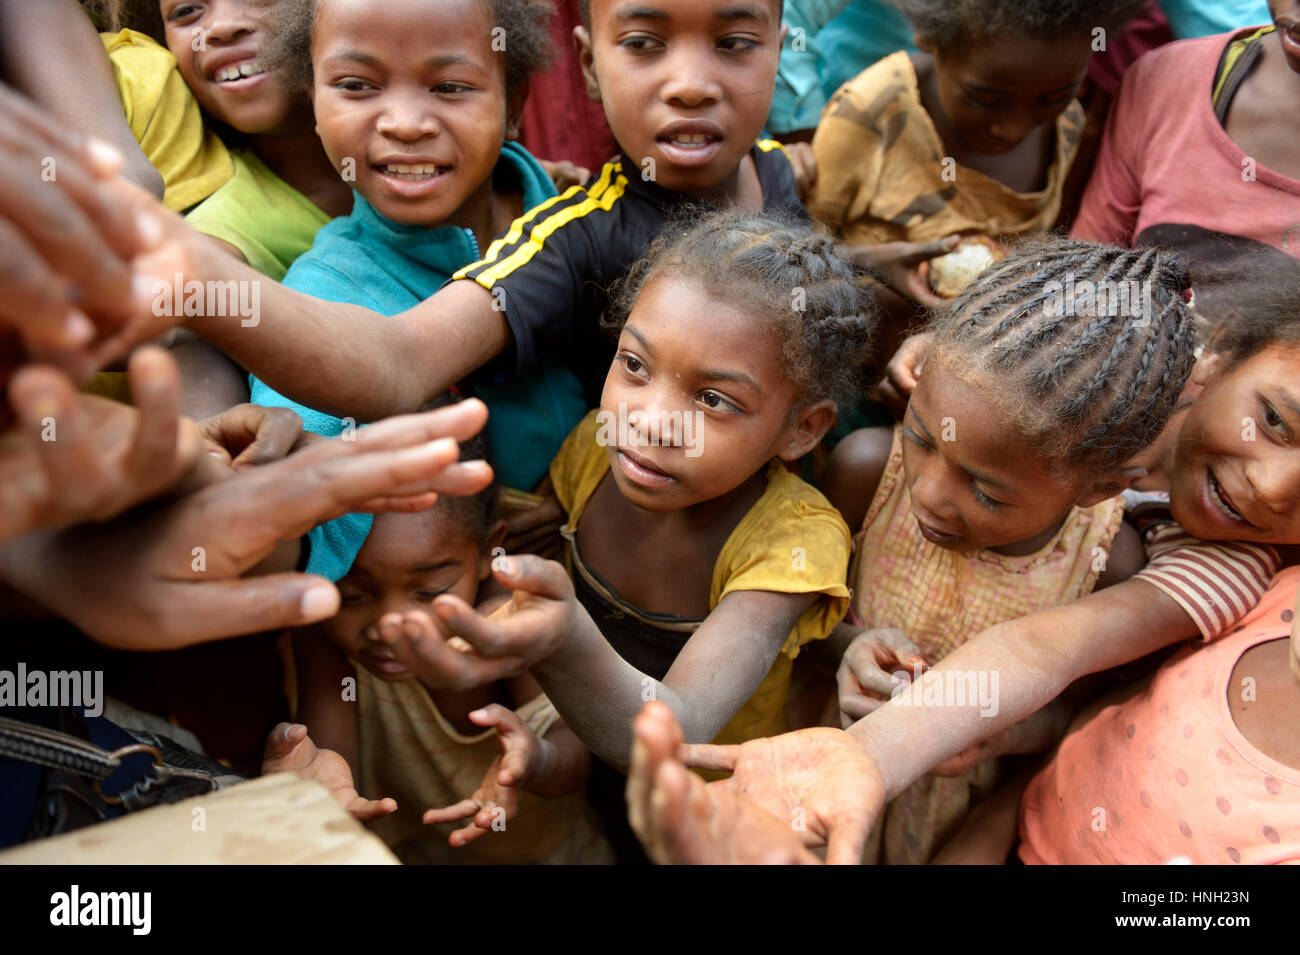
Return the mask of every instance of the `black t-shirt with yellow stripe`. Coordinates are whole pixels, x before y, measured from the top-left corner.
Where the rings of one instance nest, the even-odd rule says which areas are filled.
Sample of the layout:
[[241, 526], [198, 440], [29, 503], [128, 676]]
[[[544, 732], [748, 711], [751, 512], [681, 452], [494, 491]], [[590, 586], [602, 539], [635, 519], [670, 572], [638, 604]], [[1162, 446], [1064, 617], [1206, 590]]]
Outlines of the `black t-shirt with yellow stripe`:
[[[452, 279], [470, 278], [489, 290], [505, 313], [514, 339], [514, 372], [527, 371], [543, 356], [559, 359], [575, 371], [595, 407], [615, 351], [616, 336], [600, 323], [609, 301], [608, 290], [647, 251], [656, 233], [667, 221], [694, 203], [688, 195], [668, 190], [644, 178], [639, 167], [624, 154], [605, 164], [598, 175], [584, 187], [574, 187], [525, 213], [490, 246], [484, 258], [456, 272]], [[798, 195], [793, 170], [783, 148], [773, 140], [759, 140], [751, 151], [763, 193], [765, 211], [804, 214]]]

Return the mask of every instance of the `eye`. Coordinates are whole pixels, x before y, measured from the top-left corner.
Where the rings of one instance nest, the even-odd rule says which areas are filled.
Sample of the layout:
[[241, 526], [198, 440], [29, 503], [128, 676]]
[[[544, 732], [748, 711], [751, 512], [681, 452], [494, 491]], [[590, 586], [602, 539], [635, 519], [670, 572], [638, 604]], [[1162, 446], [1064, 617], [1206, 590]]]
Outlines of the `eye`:
[[415, 598], [423, 602], [432, 602], [438, 596], [447, 592], [444, 588], [443, 590], [417, 590], [414, 594]]
[[634, 53], [644, 53], [649, 52], [663, 44], [651, 37], [643, 35], [634, 35], [626, 38], [620, 42], [620, 46]]
[[362, 594], [343, 594], [340, 599], [341, 606], [354, 606], [364, 603], [367, 598]]
[[977, 98], [975, 94], [964, 90], [964, 98], [968, 104], [978, 109], [990, 110], [998, 108], [1002, 103], [1001, 98], [996, 98], [991, 101], [985, 101]]
[[757, 47], [757, 42], [749, 38], [737, 36], [728, 36], [720, 39], [717, 44], [719, 48], [728, 53], [744, 53]]
[[444, 95], [451, 95], [473, 91], [472, 88], [464, 84], [447, 81], [440, 83], [433, 87], [433, 92]]
[[909, 426], [903, 425], [901, 429], [903, 435], [921, 449], [927, 452], [931, 450], [931, 445]]
[[177, 23], [200, 12], [199, 7], [193, 4], [184, 3], [176, 6], [167, 14], [167, 21], [170, 23]]
[[373, 85], [366, 81], [355, 77], [347, 77], [332, 84], [333, 87], [350, 93], [363, 92], [374, 88]]
[[622, 364], [626, 372], [638, 378], [648, 379], [649, 375], [647, 370], [643, 362], [635, 356], [627, 353], [621, 353], [616, 356], [615, 361]]
[[1000, 509], [1003, 504], [989, 497], [981, 490], [976, 482], [972, 479], [971, 486], [973, 494], [979, 504], [984, 507], [992, 511], [996, 511]]
[[1260, 403], [1261, 413], [1261, 418], [1267, 426], [1275, 431], [1285, 440], [1290, 440], [1290, 431], [1282, 417], [1270, 403], [1261, 399]]
[[740, 409], [717, 392], [712, 390], [707, 390], [700, 393], [698, 400], [711, 410], [716, 410], [731, 414], [740, 414]]

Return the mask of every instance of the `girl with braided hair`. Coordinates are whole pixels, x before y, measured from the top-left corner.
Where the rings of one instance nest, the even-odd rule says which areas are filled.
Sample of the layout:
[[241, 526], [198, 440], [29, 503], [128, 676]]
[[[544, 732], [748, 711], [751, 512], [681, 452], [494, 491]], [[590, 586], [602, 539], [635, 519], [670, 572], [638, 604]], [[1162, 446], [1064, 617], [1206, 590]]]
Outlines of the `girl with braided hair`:
[[[1138, 572], [1144, 560], [1139, 534], [1125, 521], [1120, 493], [1146, 472], [1130, 462], [1159, 435], [1172, 414], [1195, 362], [1195, 324], [1182, 296], [1189, 279], [1179, 259], [1155, 250], [1129, 251], [1082, 242], [1054, 242], [1028, 248], [990, 269], [935, 320], [923, 375], [899, 427], [856, 431], [837, 447], [828, 464], [825, 493], [858, 531], [852, 568], [853, 606], [830, 646], [846, 648], [839, 681], [845, 726], [874, 708], [910, 681], [889, 671], [934, 663], [987, 627], [1072, 601]], [[970, 802], [996, 783], [996, 760], [988, 760], [957, 779], [926, 775], [889, 805], [868, 855], [890, 863], [927, 862], [964, 818]], [[1046, 710], [1025, 736], [1025, 753], [1048, 747], [1056, 713]]]

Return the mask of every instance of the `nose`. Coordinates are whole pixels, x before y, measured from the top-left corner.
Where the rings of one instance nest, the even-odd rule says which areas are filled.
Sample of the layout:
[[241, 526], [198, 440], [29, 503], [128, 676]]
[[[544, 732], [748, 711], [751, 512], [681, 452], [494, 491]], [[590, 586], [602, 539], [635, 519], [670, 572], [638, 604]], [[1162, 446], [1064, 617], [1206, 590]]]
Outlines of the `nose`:
[[684, 413], [681, 407], [680, 396], [665, 388], [652, 386], [638, 395], [641, 399], [635, 407], [628, 409], [628, 427], [635, 431], [643, 444], [653, 446], [677, 447], [682, 444], [682, 430]]
[[225, 44], [235, 42], [256, 31], [258, 22], [250, 15], [243, 0], [216, 0], [209, 9], [209, 14], [197, 29], [202, 30], [207, 40]]
[[362, 631], [362, 636], [368, 643], [377, 645], [383, 643], [382, 639], [379, 632], [376, 619], [370, 622]]
[[661, 99], [667, 103], [692, 108], [711, 105], [721, 98], [721, 85], [715, 77], [711, 63], [712, 49], [703, 49], [695, 45], [683, 44], [675, 56], [665, 59], [664, 67], [670, 77], [661, 88]]
[[926, 462], [917, 474], [909, 490], [913, 501], [922, 511], [945, 523], [949, 524], [957, 522], [961, 514], [956, 504], [956, 481], [951, 469], [940, 460]]
[[385, 98], [382, 111], [376, 123], [376, 129], [381, 135], [403, 142], [415, 142], [426, 137], [440, 135], [441, 129], [436, 117], [429, 107], [426, 96], [418, 94], [405, 94], [392, 90]]
[[1288, 449], [1278, 449], [1261, 459], [1248, 463], [1244, 473], [1252, 495], [1259, 505], [1276, 514], [1283, 515], [1293, 510], [1300, 493], [1300, 452]]
[[990, 136], [997, 141], [1010, 145], [1022, 142], [1029, 134], [1036, 125], [1032, 118], [1021, 113], [1014, 113], [1000, 116], [991, 122], [989, 129]]

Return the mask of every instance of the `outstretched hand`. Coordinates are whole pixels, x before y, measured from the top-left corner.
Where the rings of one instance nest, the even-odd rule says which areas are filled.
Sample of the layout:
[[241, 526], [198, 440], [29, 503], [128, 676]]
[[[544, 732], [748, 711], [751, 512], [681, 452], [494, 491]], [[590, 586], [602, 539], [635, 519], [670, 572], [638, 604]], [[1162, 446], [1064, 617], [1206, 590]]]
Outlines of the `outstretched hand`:
[[357, 819], [364, 821], [381, 818], [390, 814], [398, 808], [395, 800], [386, 797], [378, 800], [367, 799], [360, 796], [355, 788], [353, 772], [345, 759], [336, 751], [316, 748], [305, 725], [281, 722], [268, 735], [264, 753], [261, 774], [265, 775], [277, 772], [291, 772], [300, 778], [318, 782], [325, 787], [342, 807]]
[[[661, 703], [649, 703], [634, 723], [635, 740], [627, 790], [631, 823], [651, 857], [660, 862], [711, 863], [816, 862], [808, 847], [826, 845], [828, 863], [858, 864], [869, 829], [884, 803], [884, 784], [871, 761], [851, 737], [834, 729], [814, 728], [734, 746], [682, 745], [681, 730], [670, 710]], [[686, 770], [686, 766], [733, 772], [730, 778], [707, 784]]]
[[516, 817], [520, 795], [532, 777], [542, 743], [514, 712], [497, 703], [469, 713], [470, 720], [479, 726], [497, 728], [501, 753], [488, 768], [479, 786], [469, 798], [447, 807], [427, 810], [422, 821], [428, 824], [452, 822], [472, 816], [470, 824], [449, 834], [449, 845], [458, 848], [469, 844]]

